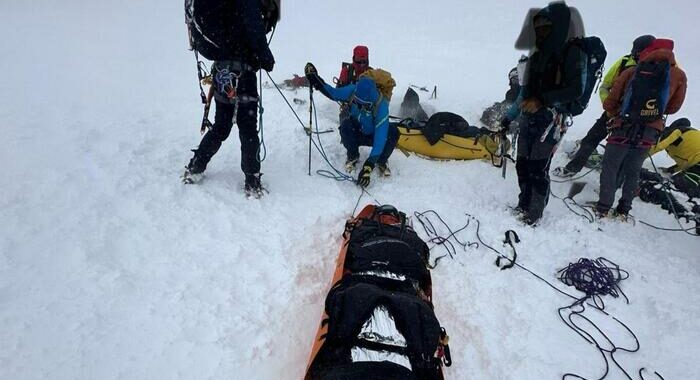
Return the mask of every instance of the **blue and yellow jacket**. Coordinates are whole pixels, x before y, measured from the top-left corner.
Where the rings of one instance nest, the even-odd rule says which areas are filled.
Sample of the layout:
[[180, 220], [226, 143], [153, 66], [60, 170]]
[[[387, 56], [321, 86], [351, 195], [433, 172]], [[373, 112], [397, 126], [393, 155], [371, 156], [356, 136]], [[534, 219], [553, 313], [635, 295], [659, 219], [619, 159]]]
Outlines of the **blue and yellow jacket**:
[[[363, 77], [355, 84], [351, 84], [338, 88], [325, 84], [322, 92], [331, 99], [335, 101], [348, 102], [350, 105], [350, 117], [358, 121], [361, 127], [361, 131], [364, 135], [373, 136], [373, 144], [368, 160], [375, 165], [386, 144], [389, 130], [389, 101], [377, 91], [375, 82], [371, 79]], [[371, 104], [371, 108], [364, 107], [361, 110], [357, 103], [362, 103]], [[356, 101], [352, 100], [356, 97]]]

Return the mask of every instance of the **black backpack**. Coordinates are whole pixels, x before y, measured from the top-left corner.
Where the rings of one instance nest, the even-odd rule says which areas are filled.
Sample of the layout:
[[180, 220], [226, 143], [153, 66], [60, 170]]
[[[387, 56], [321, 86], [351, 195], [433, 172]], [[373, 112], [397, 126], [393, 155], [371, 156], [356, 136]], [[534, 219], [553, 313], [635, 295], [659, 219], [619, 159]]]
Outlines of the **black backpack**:
[[661, 119], [665, 113], [666, 106], [669, 100], [670, 86], [670, 63], [666, 61], [653, 62], [645, 61], [638, 64], [632, 77], [625, 91], [621, 109], [621, 114], [624, 119], [632, 123], [648, 123]]
[[[414, 373], [419, 374], [423, 372], [433, 373], [437, 371], [441, 361], [433, 356], [439, 348], [442, 332], [441, 327], [430, 304], [416, 296], [404, 293], [387, 291], [372, 284], [358, 282], [348, 277], [332, 288], [326, 299], [325, 308], [328, 318], [328, 333], [326, 339], [336, 358], [335, 363], [347, 362], [352, 346], [362, 347], [378, 351], [388, 351], [408, 356]], [[385, 307], [395, 323], [396, 328], [406, 340], [407, 347], [398, 347], [379, 342], [368, 342], [358, 337], [363, 326], [379, 305]]]
[[236, 2], [232, 1], [210, 0], [185, 0], [185, 21], [188, 27], [189, 39], [191, 49], [210, 60], [223, 60], [232, 58], [228, 55], [227, 48], [228, 42], [236, 37], [232, 32], [231, 22], [236, 22], [233, 16], [235, 12]]
[[[240, 17], [235, 17], [240, 3], [234, 0], [184, 0], [185, 21], [188, 28], [190, 48], [210, 60], [226, 60], [232, 58], [230, 49], [231, 41], [241, 37], [236, 35], [235, 23], [241, 23]], [[266, 33], [275, 27], [280, 15], [279, 0], [261, 0], [261, 17], [265, 25]]]
[[385, 274], [403, 281], [408, 280], [416, 283], [424, 290], [430, 282], [430, 275], [423, 257], [424, 243], [416, 246], [412, 239], [401, 239], [385, 236], [376, 236], [363, 241], [351, 241], [347, 251], [345, 266], [354, 275], [364, 274], [372, 275], [376, 273]]
[[561, 113], [573, 116], [580, 115], [587, 107], [593, 92], [595, 91], [597, 82], [602, 78], [604, 62], [607, 56], [607, 52], [603, 43], [598, 37], [593, 36], [584, 38], [575, 38], [567, 42], [564, 52], [564, 60], [568, 52], [568, 49], [573, 46], [577, 46], [583, 51], [586, 56], [586, 74], [584, 78], [584, 90], [582, 95], [577, 99], [572, 102], [558, 106], [557, 110]]

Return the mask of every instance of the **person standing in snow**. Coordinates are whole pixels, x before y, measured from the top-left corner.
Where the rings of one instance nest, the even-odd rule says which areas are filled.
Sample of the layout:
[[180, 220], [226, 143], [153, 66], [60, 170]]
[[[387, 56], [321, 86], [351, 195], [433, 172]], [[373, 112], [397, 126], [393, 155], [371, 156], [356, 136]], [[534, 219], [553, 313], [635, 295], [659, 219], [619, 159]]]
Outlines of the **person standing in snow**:
[[[574, 156], [565, 166], [555, 168], [553, 174], [559, 177], [565, 178], [572, 177], [582, 169], [590, 156], [596, 149], [601, 142], [608, 134], [607, 126], [609, 119], [607, 112], [604, 111], [600, 118], [596, 121], [587, 134], [580, 142], [580, 145]], [[651, 35], [643, 35], [634, 40], [631, 53], [620, 58], [612, 65], [605, 75], [599, 89], [601, 103], [604, 103], [609, 94], [614, 82], [620, 74], [629, 68], [635, 67], [639, 58], [639, 54], [651, 44], [656, 38]]]
[[[351, 84], [356, 84], [361, 74], [372, 68], [369, 65], [369, 52], [367, 46], [359, 45], [353, 49], [352, 63], [343, 62], [337, 83], [336, 84], [336, 88], [342, 87]], [[350, 116], [350, 108], [348, 103], [342, 103], [340, 109], [339, 120], [341, 124], [346, 118]]]
[[609, 128], [611, 129], [602, 164], [599, 199], [595, 211], [598, 217], [607, 217], [613, 203], [618, 183], [622, 182], [622, 194], [614, 213], [622, 219], [627, 218], [638, 188], [641, 168], [652, 146], [656, 144], [660, 134], [664, 130], [665, 116], [679, 111], [684, 101], [687, 87], [687, 79], [685, 73], [676, 65], [673, 40], [657, 39], [640, 53], [640, 61], [636, 69], [623, 72], [615, 82], [611, 91], [603, 105], [610, 118]]
[[[511, 122], [522, 113], [519, 130], [516, 168], [520, 193], [516, 211], [523, 222], [530, 225], [536, 224], [541, 218], [548, 201], [550, 188], [549, 169], [551, 159], [565, 129], [564, 121], [567, 117], [566, 112], [561, 106], [577, 100], [584, 92], [583, 78], [587, 57], [581, 48], [576, 44], [566, 45], [569, 39], [582, 36], [579, 14], [562, 2], [555, 2], [540, 10], [531, 12], [535, 15], [527, 21], [524, 33], [532, 34], [534, 28], [534, 50], [527, 63], [524, 80], [519, 98], [501, 122], [501, 128], [506, 131]], [[520, 48], [521, 37], [515, 47]]]
[[216, 108], [214, 125], [204, 136], [186, 168], [183, 178], [183, 183], [194, 183], [200, 181], [209, 162], [229, 135], [235, 118], [238, 126], [241, 149], [241, 168], [245, 176], [244, 188], [247, 194], [259, 197], [265, 192], [261, 182], [260, 163], [258, 153], [260, 142], [257, 130], [258, 93], [256, 72], [261, 69], [271, 72], [276, 62], [267, 42], [266, 35], [273, 28], [263, 17], [270, 8], [277, 8], [275, 24], [279, 18], [280, 0], [243, 0], [234, 2], [219, 0], [210, 0], [205, 3], [198, 3], [199, 7], [207, 6], [216, 11], [216, 19], [210, 21], [222, 24], [220, 35], [214, 35], [224, 51], [213, 63], [211, 73]]
[[[359, 146], [372, 146], [370, 154], [363, 165], [357, 180], [358, 185], [365, 187], [369, 185], [371, 173], [376, 166], [385, 177], [391, 174], [387, 162], [395, 147], [399, 137], [398, 128], [389, 124], [389, 99], [379, 91], [377, 82], [366, 75], [360, 77], [356, 84], [350, 84], [339, 88], [335, 88], [325, 83], [312, 63], [307, 63], [305, 73], [312, 87], [319, 91], [331, 100], [350, 103], [350, 116], [341, 123], [340, 130], [342, 143], [347, 151], [347, 158], [345, 166], [348, 172], [353, 172], [359, 159]], [[394, 80], [389, 77], [393, 89]]]

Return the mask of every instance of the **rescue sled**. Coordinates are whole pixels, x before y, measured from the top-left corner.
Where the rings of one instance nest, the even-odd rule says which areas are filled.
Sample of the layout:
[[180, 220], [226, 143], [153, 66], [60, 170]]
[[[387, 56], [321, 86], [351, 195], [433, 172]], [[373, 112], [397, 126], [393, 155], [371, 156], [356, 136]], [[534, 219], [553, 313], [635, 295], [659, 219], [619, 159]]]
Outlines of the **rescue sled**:
[[[433, 115], [425, 122], [418, 122], [411, 120], [404, 120], [394, 123], [399, 132], [398, 148], [405, 152], [413, 153], [425, 158], [441, 160], [463, 160], [486, 159], [494, 161], [499, 155], [500, 137], [487, 129], [470, 126], [461, 116], [446, 112], [441, 112]], [[509, 141], [506, 146], [510, 147]]]
[[368, 205], [353, 219], [346, 223], [343, 239], [319, 326], [313, 344], [304, 380], [396, 379], [403, 380], [444, 380], [443, 367], [451, 364], [447, 335], [435, 316], [432, 303], [432, 283], [428, 267], [429, 249], [408, 224], [405, 215], [391, 206], [378, 206]]

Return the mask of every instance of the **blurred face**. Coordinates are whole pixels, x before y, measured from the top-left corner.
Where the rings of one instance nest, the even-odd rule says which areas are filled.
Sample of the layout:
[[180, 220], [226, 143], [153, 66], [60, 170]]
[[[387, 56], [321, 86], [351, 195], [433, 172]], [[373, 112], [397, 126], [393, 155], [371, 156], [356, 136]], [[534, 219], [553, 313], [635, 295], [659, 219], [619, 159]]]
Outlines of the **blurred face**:
[[551, 25], [541, 25], [535, 27], [536, 45], [536, 46], [540, 47], [549, 36], [551, 33], [552, 29]]
[[368, 59], [366, 58], [358, 58], [354, 57], [353, 60], [353, 62], [357, 69], [359, 69], [363, 70], [367, 68], [369, 64]]

